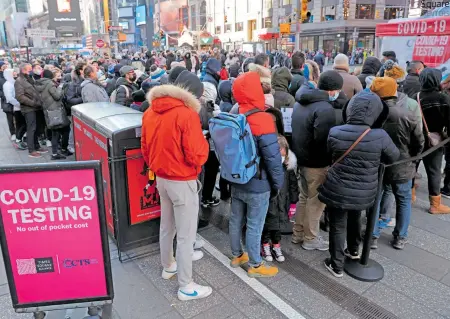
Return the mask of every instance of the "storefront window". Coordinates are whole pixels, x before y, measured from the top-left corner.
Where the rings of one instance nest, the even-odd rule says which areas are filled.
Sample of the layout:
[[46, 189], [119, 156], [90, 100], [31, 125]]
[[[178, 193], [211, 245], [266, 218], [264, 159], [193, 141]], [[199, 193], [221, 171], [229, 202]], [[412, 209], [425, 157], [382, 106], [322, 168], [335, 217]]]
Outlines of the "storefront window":
[[321, 14], [321, 21], [331, 21], [336, 19], [336, 6], [332, 5], [334, 6], [330, 6], [322, 7]]
[[375, 11], [375, 5], [373, 4], [357, 4], [356, 7], [355, 19], [374, 19]]
[[391, 7], [389, 8], [385, 8], [384, 13], [384, 19], [387, 20], [399, 18], [403, 18], [404, 16], [405, 11], [404, 8], [398, 7]]
[[232, 29], [232, 25], [230, 24], [226, 24], [225, 27], [225, 33], [230, 32], [232, 32], [231, 27]]
[[272, 28], [272, 19], [271, 17], [268, 17], [264, 18], [264, 28]]
[[215, 31], [216, 34], [221, 34], [221, 26], [216, 26]]
[[243, 31], [243, 22], [237, 22], [235, 25], [235, 32], [238, 32]]

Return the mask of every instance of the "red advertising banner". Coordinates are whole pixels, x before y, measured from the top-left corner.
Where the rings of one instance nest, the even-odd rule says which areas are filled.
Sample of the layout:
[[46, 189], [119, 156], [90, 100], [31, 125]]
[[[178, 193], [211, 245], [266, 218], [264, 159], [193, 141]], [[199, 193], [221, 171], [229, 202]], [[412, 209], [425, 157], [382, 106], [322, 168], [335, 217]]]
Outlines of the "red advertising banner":
[[[39, 172], [38, 166], [25, 171], [19, 167], [17, 172], [0, 170], [0, 206], [2, 245], [12, 298], [15, 305], [40, 305], [111, 299], [112, 295], [111, 273], [104, 215], [97, 191], [101, 181], [95, 176], [96, 169], [99, 175], [98, 163], [86, 162], [75, 164], [71, 163], [53, 165], [53, 169], [46, 168]], [[77, 169], [64, 168], [64, 165], [78, 167]]]
[[104, 196], [107, 224], [109, 231], [114, 235], [114, 221], [112, 209], [111, 184], [109, 167], [108, 162], [108, 158], [107, 139], [75, 117], [73, 117], [74, 125], [74, 140], [76, 141], [75, 148], [77, 161], [100, 160], [102, 172]]
[[376, 37], [393, 36], [405, 36], [424, 35], [428, 36], [433, 35], [446, 35], [450, 34], [450, 16], [443, 16], [441, 17], [432, 18], [424, 19], [414, 19], [401, 21], [393, 23], [384, 23], [376, 25]]
[[153, 173], [149, 175], [146, 164], [141, 155], [142, 154], [140, 149], [126, 150], [127, 163], [126, 161], [129, 205], [130, 219], [130, 224], [132, 225], [144, 222], [156, 218], [160, 217], [161, 208], [160, 207], [160, 199], [159, 194], [156, 188], [156, 180]]

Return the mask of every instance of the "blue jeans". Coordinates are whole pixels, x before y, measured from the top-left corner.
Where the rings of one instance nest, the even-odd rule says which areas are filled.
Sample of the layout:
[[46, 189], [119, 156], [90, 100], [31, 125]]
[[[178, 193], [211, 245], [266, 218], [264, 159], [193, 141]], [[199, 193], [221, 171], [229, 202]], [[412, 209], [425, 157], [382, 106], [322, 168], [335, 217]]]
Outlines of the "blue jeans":
[[244, 225], [244, 218], [246, 218], [246, 247], [249, 257], [249, 265], [253, 267], [259, 266], [262, 262], [261, 253], [261, 237], [268, 209], [270, 197], [270, 192], [260, 193], [253, 193], [237, 190], [232, 187], [231, 192], [231, 216], [229, 222], [229, 233], [230, 237], [232, 254], [236, 257], [240, 256], [243, 252], [241, 241], [242, 230]]
[[[390, 191], [392, 192], [395, 198], [396, 204], [396, 225], [392, 234], [396, 237], [405, 238], [407, 237], [411, 214], [411, 205], [412, 191], [411, 187], [412, 183], [413, 182], [409, 181], [402, 184], [385, 184], [383, 187], [383, 193], [380, 205], [382, 208], [385, 203], [383, 201], [389, 200]], [[379, 238], [381, 230], [379, 226], [376, 224], [373, 233], [373, 238]], [[377, 212], [377, 221], [380, 213], [380, 206]]]

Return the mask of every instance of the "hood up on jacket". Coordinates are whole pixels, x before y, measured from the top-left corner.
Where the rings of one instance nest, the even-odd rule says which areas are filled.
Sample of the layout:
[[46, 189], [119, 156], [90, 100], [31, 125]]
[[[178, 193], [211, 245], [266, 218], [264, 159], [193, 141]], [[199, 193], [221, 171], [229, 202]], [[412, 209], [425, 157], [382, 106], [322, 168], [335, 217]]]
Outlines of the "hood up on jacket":
[[363, 64], [361, 74], [363, 74], [376, 75], [380, 69], [382, 65], [381, 61], [378, 58], [374, 57], [367, 57]]
[[276, 91], [280, 91], [289, 93], [289, 84], [291, 83], [292, 79], [292, 75], [287, 67], [283, 67], [276, 69], [272, 74], [272, 88]]
[[260, 79], [258, 74], [254, 72], [248, 72], [238, 77], [234, 82], [232, 87], [233, 95], [236, 101], [239, 105], [239, 113], [245, 113], [256, 108], [264, 112], [265, 106], [265, 100], [263, 91], [262, 87], [260, 83]]
[[12, 69], [6, 69], [5, 71], [4, 69], [3, 75], [6, 81], [10, 82], [10, 83], [14, 84], [15, 81], [13, 76], [14, 70]]
[[199, 113], [201, 106], [199, 100], [191, 93], [185, 89], [181, 87], [169, 84], [155, 87], [147, 93], [147, 99], [151, 108], [154, 112], [162, 114], [174, 108], [179, 107], [187, 107], [191, 109], [197, 113]]
[[379, 96], [372, 92], [362, 91], [351, 99], [344, 108], [343, 113], [343, 117], [344, 123], [356, 125], [367, 125], [373, 128], [381, 128], [386, 120], [389, 113], [389, 109], [387, 105], [381, 101]]
[[52, 83], [52, 80], [47, 78], [41, 78], [35, 82], [35, 87], [38, 92], [41, 93], [43, 92], [46, 86], [50, 83]]
[[329, 102], [329, 94], [325, 91], [317, 89], [315, 89], [309, 86], [304, 84], [300, 88], [297, 92], [295, 98], [295, 99], [300, 105], [305, 106], [306, 106], [313, 103], [323, 101]]
[[219, 83], [218, 90], [218, 95], [220, 100], [224, 102], [230, 103], [234, 103], [232, 101], [232, 81], [228, 80], [224, 80]]
[[419, 81], [421, 86], [421, 91], [426, 92], [436, 91], [440, 90], [440, 85], [442, 78], [442, 73], [440, 70], [432, 68], [426, 68], [420, 73], [419, 77]]
[[220, 72], [221, 68], [221, 62], [218, 60], [214, 58], [211, 58], [207, 61], [206, 66], [206, 73], [214, 76], [218, 76], [218, 72]]

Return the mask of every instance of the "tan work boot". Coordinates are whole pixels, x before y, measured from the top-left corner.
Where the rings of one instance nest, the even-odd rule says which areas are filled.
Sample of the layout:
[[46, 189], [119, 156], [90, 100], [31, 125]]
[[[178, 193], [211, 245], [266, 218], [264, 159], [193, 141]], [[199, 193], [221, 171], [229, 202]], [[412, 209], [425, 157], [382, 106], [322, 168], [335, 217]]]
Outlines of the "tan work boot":
[[412, 189], [412, 196], [411, 200], [413, 204], [414, 203], [416, 202], [416, 192], [417, 184], [414, 184], [414, 187]]
[[429, 196], [430, 204], [429, 214], [450, 214], [450, 207], [447, 206], [442, 204], [441, 201], [441, 195], [437, 195], [439, 196]]

